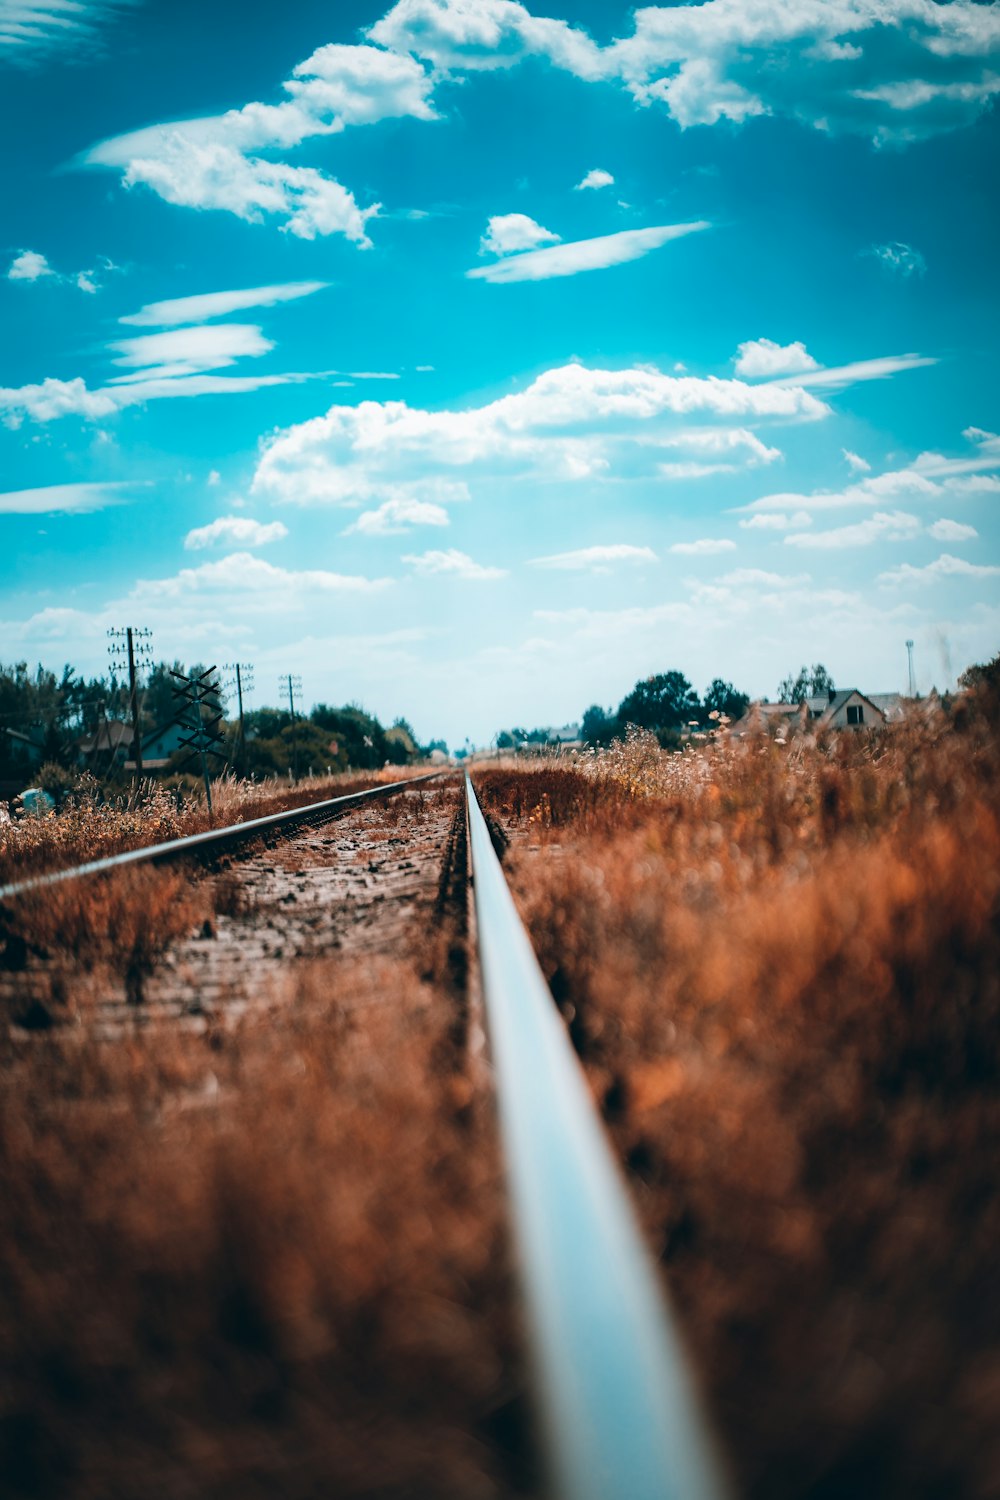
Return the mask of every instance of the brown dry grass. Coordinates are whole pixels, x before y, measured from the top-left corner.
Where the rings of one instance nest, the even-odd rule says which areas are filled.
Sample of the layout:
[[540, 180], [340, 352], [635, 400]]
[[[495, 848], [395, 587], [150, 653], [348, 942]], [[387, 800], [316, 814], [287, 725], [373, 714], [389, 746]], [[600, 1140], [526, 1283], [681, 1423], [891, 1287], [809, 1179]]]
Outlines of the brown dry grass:
[[475, 1098], [429, 956], [418, 943], [412, 958], [318, 963], [298, 972], [280, 1009], [204, 1035], [138, 1031], [109, 1044], [87, 1040], [86, 1029], [0, 1039], [0, 1370], [0, 1470], [6, 1495], [165, 1500], [202, 1497], [482, 1497], [513, 1493], [504, 1435], [520, 1399], [495, 1144], [488, 1101]]
[[371, 787], [424, 774], [425, 767], [393, 767], [379, 771], [308, 778], [291, 787], [277, 782], [257, 783], [228, 778], [213, 783], [213, 815], [210, 819], [203, 797], [195, 794], [179, 808], [173, 794], [153, 781], [146, 782], [130, 795], [103, 802], [97, 795], [97, 785], [83, 788], [59, 814], [23, 817], [14, 822], [0, 824], [0, 884], [12, 883], [27, 876], [74, 865], [217, 827], [229, 826], [327, 798], [349, 794]]
[[995, 1494], [1000, 1462], [1000, 1318], [995, 1275], [1000, 1219], [995, 1173], [1000, 1134], [1000, 770], [996, 704], [983, 694], [878, 738], [726, 743], [667, 757], [640, 736], [574, 771], [477, 773], [484, 804], [515, 838], [506, 863], [541, 959], [627, 1166], [745, 1492], [751, 1496], [984, 1496]]

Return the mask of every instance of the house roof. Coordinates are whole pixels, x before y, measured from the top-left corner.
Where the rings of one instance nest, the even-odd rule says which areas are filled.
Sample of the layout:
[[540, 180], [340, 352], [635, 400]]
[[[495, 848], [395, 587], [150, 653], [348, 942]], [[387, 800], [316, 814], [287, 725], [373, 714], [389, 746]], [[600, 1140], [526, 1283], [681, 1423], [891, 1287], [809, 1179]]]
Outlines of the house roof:
[[821, 721], [829, 723], [842, 708], [854, 697], [859, 698], [870, 707], [884, 720], [886, 716], [882, 710], [868, 697], [855, 688], [838, 691], [830, 701]]
[[77, 742], [78, 747], [84, 754], [96, 750], [129, 747], [133, 737], [131, 725], [121, 721], [103, 720], [94, 733], [81, 737]]

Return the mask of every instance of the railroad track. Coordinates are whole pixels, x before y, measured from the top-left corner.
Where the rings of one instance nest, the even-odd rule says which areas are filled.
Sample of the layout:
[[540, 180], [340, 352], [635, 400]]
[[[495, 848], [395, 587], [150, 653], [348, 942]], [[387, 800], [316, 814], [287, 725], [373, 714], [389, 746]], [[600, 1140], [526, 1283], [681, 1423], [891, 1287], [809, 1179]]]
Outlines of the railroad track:
[[[619, 1168], [510, 893], [472, 783], [466, 776], [460, 800], [449, 772], [438, 772], [0, 887], [0, 900], [41, 899], [53, 887], [106, 874], [193, 859], [230, 863], [242, 911], [268, 930], [249, 953], [245, 941], [227, 947], [218, 930], [188, 939], [160, 977], [128, 997], [134, 1015], [200, 1020], [229, 994], [237, 971], [261, 977], [340, 940], [326, 919], [332, 908], [358, 950], [398, 940], [379, 880], [391, 862], [395, 911], [406, 913], [411, 926], [441, 924], [447, 935], [439, 978], [455, 1007], [452, 1041], [461, 1049], [479, 1029], [473, 996], [481, 996], [520, 1278], [527, 1312], [533, 1379], [547, 1469], [555, 1493], [570, 1500], [720, 1500], [728, 1490], [654, 1264], [642, 1238]], [[375, 830], [374, 823], [397, 798], [400, 819], [419, 805], [426, 827]], [[121, 1004], [108, 1002], [104, 1019], [108, 1035], [123, 1025]], [[359, 816], [333, 840], [323, 836], [330, 822], [352, 812]], [[439, 804], [426, 814], [425, 791], [433, 779]], [[427, 877], [436, 861], [440, 872], [431, 896]], [[261, 918], [281, 910], [281, 923]]]

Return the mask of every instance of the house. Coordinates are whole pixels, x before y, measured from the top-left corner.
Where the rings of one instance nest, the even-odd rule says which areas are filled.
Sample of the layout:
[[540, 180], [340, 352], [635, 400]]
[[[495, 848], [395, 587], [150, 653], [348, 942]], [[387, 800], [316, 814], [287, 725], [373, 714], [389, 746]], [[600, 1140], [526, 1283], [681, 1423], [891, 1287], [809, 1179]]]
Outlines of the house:
[[804, 721], [814, 729], [863, 729], [880, 727], [901, 721], [905, 713], [905, 701], [900, 694], [880, 694], [866, 695], [852, 688], [805, 699], [802, 703], [752, 703], [743, 717], [732, 726], [731, 733], [739, 737], [761, 728], [786, 733], [797, 728]]
[[36, 766], [41, 764], [44, 751], [43, 745], [29, 735], [13, 729], [5, 728], [0, 731], [0, 760]]
[[[141, 742], [143, 766], [144, 771], [165, 770], [172, 755], [179, 749], [185, 748], [182, 741], [191, 734], [191, 730], [173, 721], [144, 737]], [[126, 769], [135, 769], [134, 761], [130, 759], [125, 763]]]
[[132, 747], [133, 734], [131, 725], [122, 721], [102, 719], [95, 731], [77, 740], [77, 750], [81, 764], [88, 770], [109, 769], [112, 764], [123, 764]]
[[566, 749], [573, 748], [578, 748], [582, 747], [581, 727], [578, 723], [550, 729], [547, 734], [546, 742], [548, 746]]

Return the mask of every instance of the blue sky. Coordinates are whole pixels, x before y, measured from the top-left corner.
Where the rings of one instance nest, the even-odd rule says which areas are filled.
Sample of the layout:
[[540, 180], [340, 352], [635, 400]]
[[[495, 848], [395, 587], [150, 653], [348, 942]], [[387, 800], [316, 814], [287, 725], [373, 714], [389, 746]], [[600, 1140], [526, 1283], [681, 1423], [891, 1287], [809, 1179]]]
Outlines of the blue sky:
[[401, 0], [397, 5], [299, 3], [260, 14], [243, 6], [0, 0], [0, 105], [7, 136], [0, 259], [0, 607], [4, 657], [103, 670], [108, 626], [148, 625], [157, 657], [255, 663], [258, 702], [276, 701], [279, 672], [301, 673], [307, 702], [360, 700], [386, 719], [403, 712], [421, 735], [484, 742], [503, 724], [567, 722], [591, 702], [615, 703], [639, 676], [678, 666], [702, 689], [718, 674], [759, 695], [804, 661], [824, 660], [839, 683], [879, 692], [905, 687], [905, 639], [915, 639], [918, 685], [942, 687], [1000, 646], [1000, 428], [997, 274], [1000, 7], [960, 0], [723, 0], [639, 10], [596, 2], [525, 7], [510, 0]]

